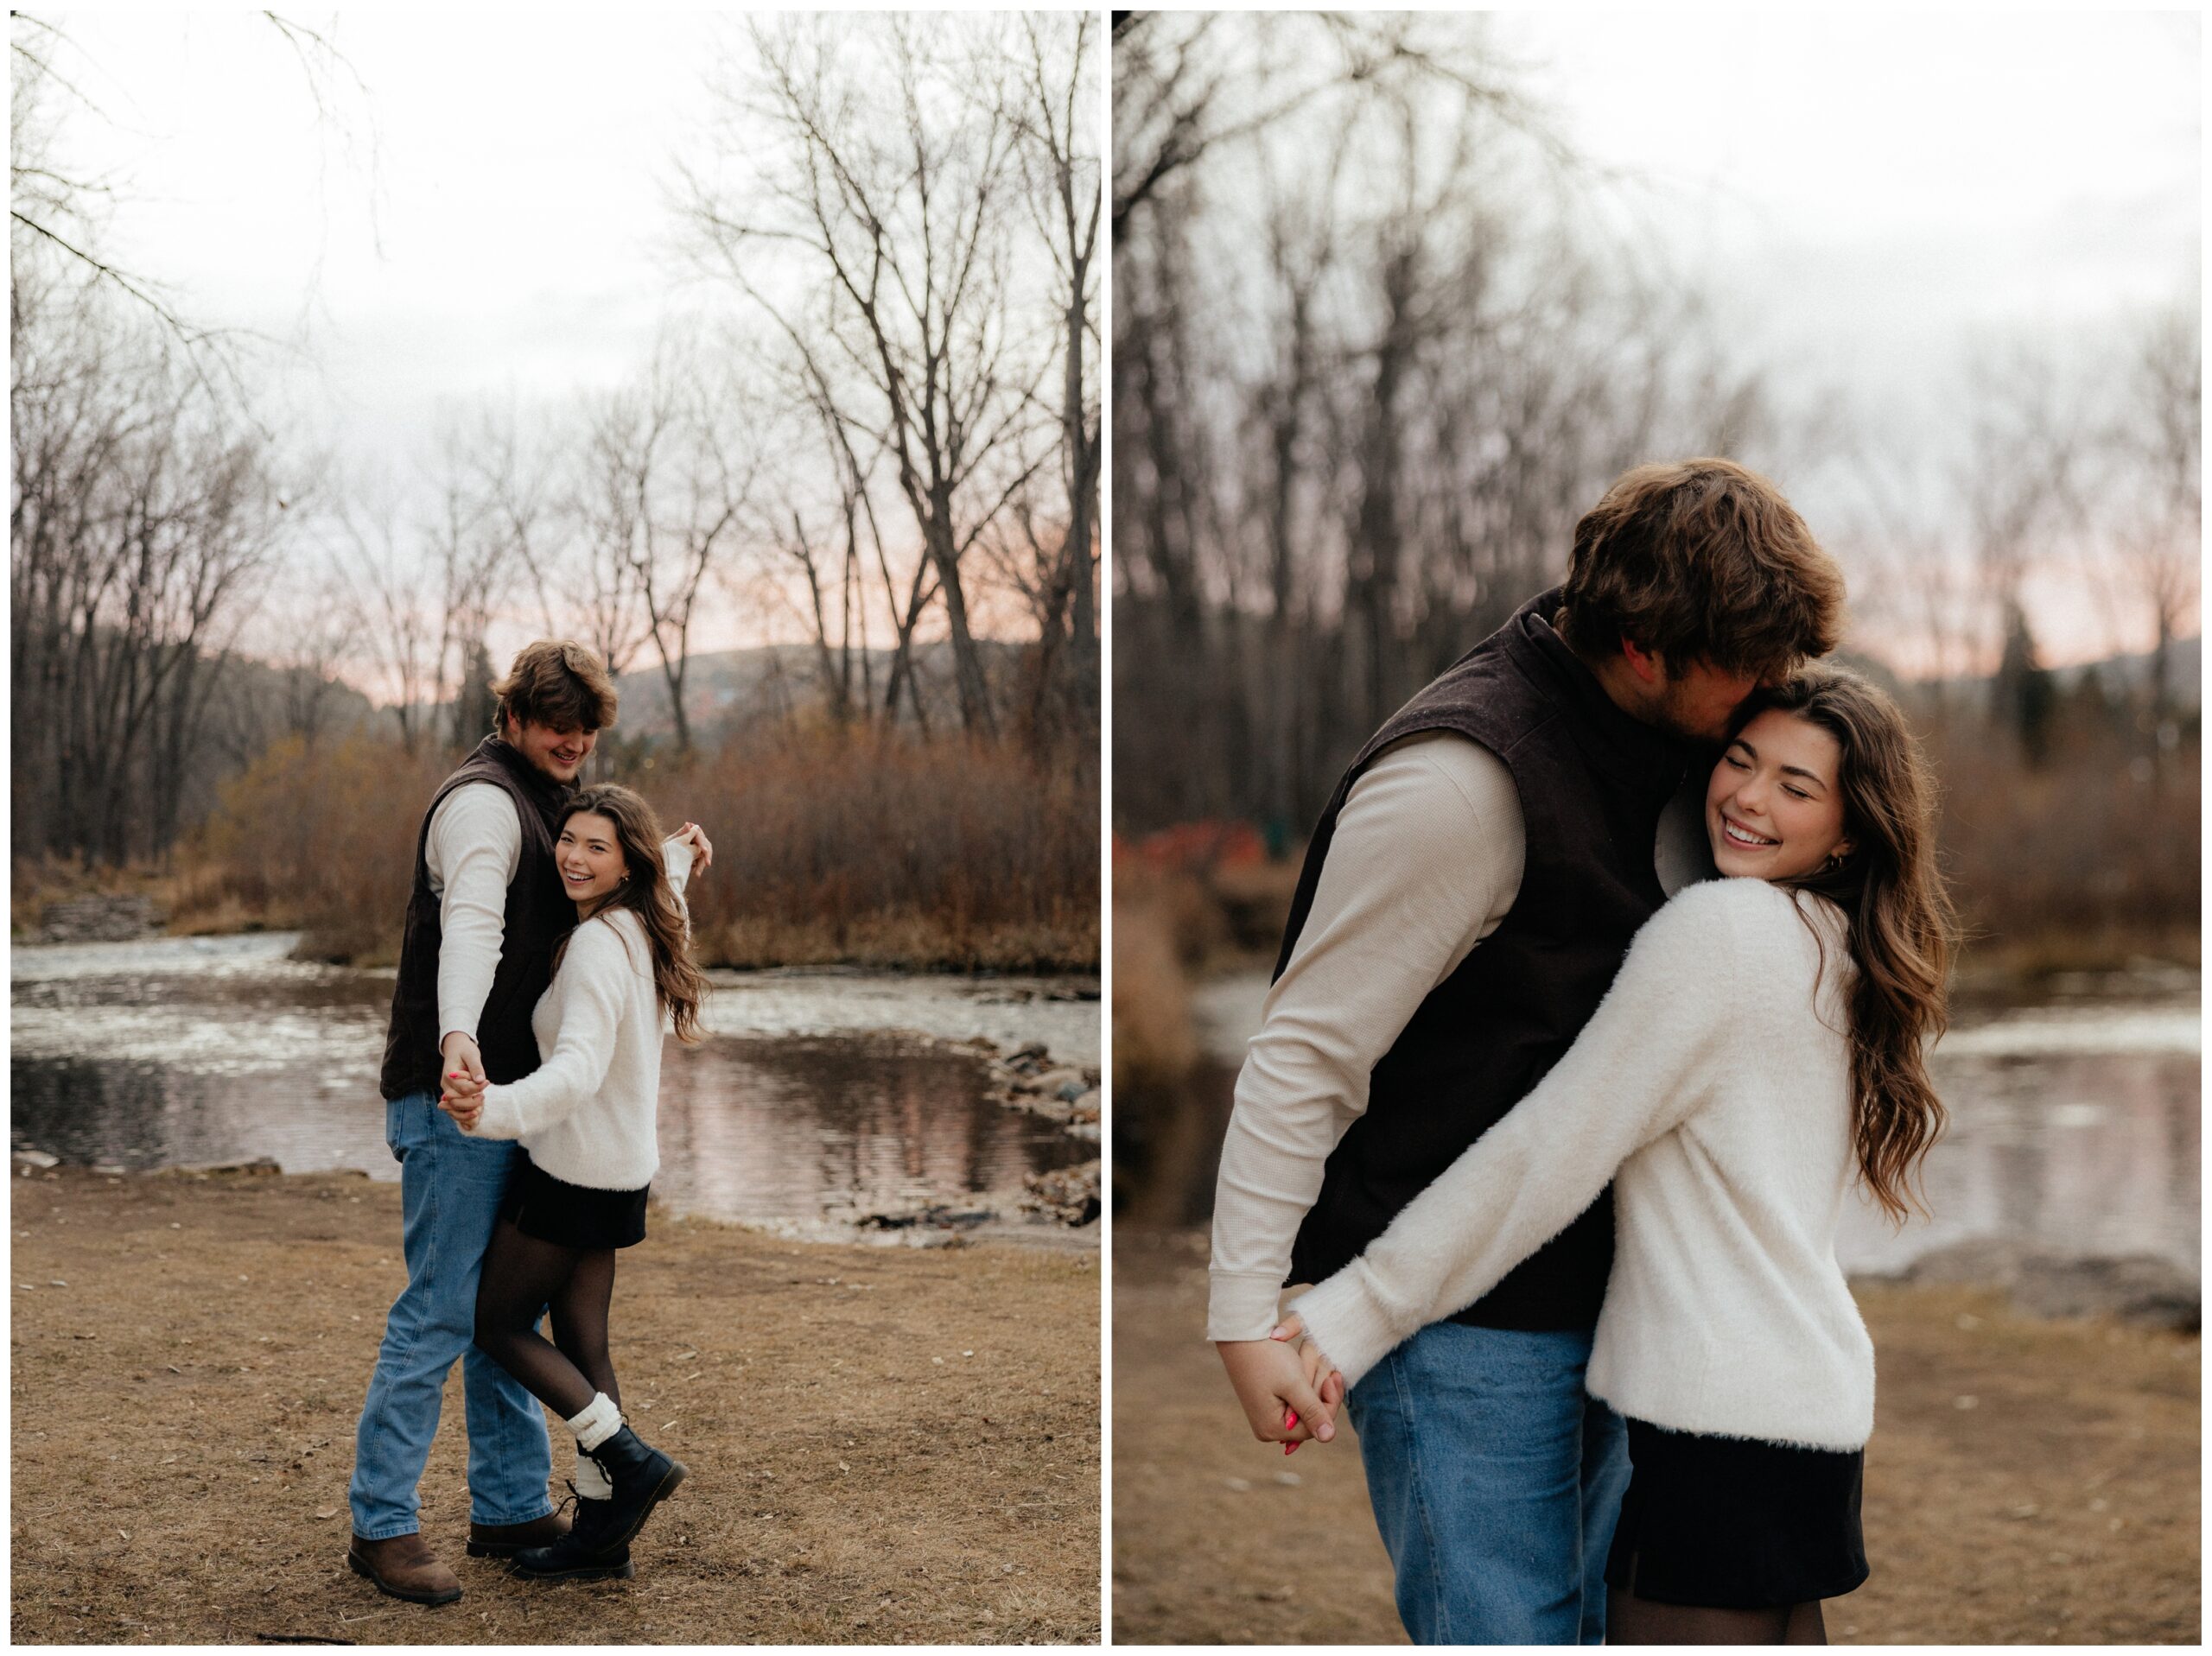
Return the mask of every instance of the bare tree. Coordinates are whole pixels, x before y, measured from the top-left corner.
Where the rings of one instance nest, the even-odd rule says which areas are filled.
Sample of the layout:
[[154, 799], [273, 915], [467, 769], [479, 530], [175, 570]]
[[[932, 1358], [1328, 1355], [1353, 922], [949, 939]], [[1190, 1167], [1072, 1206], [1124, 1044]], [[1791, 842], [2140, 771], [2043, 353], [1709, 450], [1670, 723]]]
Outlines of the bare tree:
[[198, 752], [215, 669], [253, 602], [253, 579], [273, 555], [279, 497], [270, 458], [257, 436], [239, 435], [208, 402], [194, 372], [131, 334], [130, 322], [77, 283], [45, 289], [38, 274], [17, 271], [16, 295], [39, 301], [18, 314], [13, 334], [11, 555], [11, 681], [18, 722], [16, 843], [118, 862], [174, 843], [187, 771]]
[[[718, 86], [725, 154], [750, 158], [750, 180], [729, 189], [700, 169], [684, 173], [689, 219], [702, 256], [768, 314], [796, 348], [814, 343], [840, 418], [886, 454], [931, 568], [945, 615], [963, 725], [988, 734], [995, 726], [991, 695], [969, 620], [962, 559], [1045, 460], [1035, 397], [1051, 360], [1019, 314], [1010, 236], [1018, 135], [1004, 98], [976, 98], [957, 72], [976, 56], [931, 43], [957, 25], [898, 14], [861, 31], [849, 19], [790, 21], [751, 30], [759, 73], [744, 84]], [[766, 272], [776, 253], [798, 295]]]
[[486, 531], [503, 542], [502, 562], [528, 577], [544, 632], [550, 636], [562, 632], [561, 613], [570, 606], [564, 586], [576, 548], [575, 513], [556, 489], [554, 479], [569, 458], [555, 438], [529, 430], [512, 406], [503, 410], [486, 409], [465, 445], [462, 461], [484, 512]]
[[684, 697], [690, 636], [697, 603], [717, 554], [731, 543], [748, 505], [758, 462], [734, 431], [743, 422], [741, 407], [728, 394], [712, 399], [680, 370], [664, 349], [637, 383], [595, 403], [589, 416], [587, 462], [598, 511], [592, 527], [604, 566], [617, 575], [619, 589], [635, 595], [645, 638], [653, 643], [668, 691], [679, 750], [689, 751], [694, 740]]
[[434, 702], [450, 706], [449, 745], [457, 750], [472, 746], [488, 732], [489, 720], [480, 720], [481, 698], [461, 694], [483, 650], [486, 631], [505, 600], [512, 545], [474, 476], [467, 438], [459, 422], [449, 420], [438, 434], [426, 479], [431, 488], [432, 500], [418, 527], [437, 596], [436, 629], [431, 690]]
[[417, 752], [427, 734], [426, 721], [440, 699], [442, 678], [441, 615], [433, 608], [432, 572], [421, 558], [419, 537], [405, 521], [389, 483], [380, 485], [361, 484], [334, 510], [335, 563], [346, 582], [352, 608], [361, 619], [362, 633], [356, 646], [392, 695], [392, 711], [405, 752]]
[[2133, 484], [2133, 498], [2114, 511], [2110, 549], [2150, 638], [2149, 710], [2154, 730], [2164, 733], [2173, 715], [2172, 644], [2196, 612], [2202, 586], [2202, 331], [2196, 304], [2186, 302], [2149, 317], [2137, 330], [2120, 383], [2123, 401], [2108, 437], [2120, 473]]
[[1118, 16], [1113, 35], [1115, 153], [1111, 228], [1118, 246], [1139, 211], [1196, 169], [1207, 156], [1274, 132], [1299, 115], [1350, 90], [1402, 95], [1422, 87], [1459, 92], [1521, 130], [1557, 163], [1577, 160], [1500, 67], [1480, 20], [1471, 14], [1289, 12], [1230, 17], [1220, 13], [1129, 12]]
[[[118, 301], [129, 314], [166, 338], [177, 368], [231, 418], [253, 424], [264, 441], [275, 435], [259, 423], [250, 387], [249, 355], [272, 341], [252, 329], [217, 325], [188, 314], [159, 276], [131, 267], [106, 251], [103, 227], [117, 192], [111, 179], [79, 172], [64, 153], [61, 109], [68, 106], [81, 118], [105, 123], [108, 114], [84, 89], [86, 59], [72, 34], [53, 21], [16, 11], [11, 16], [11, 250], [18, 264], [31, 250], [57, 261], [86, 289]], [[367, 86], [346, 56], [323, 33], [272, 10], [259, 14], [297, 65], [325, 142], [364, 151], [374, 169], [377, 147]]]
[[[1101, 341], [1096, 314], [1096, 265], [1103, 203], [1099, 155], [1093, 142], [1092, 55], [1096, 15], [1086, 12], [1065, 16], [1026, 12], [1020, 19], [1026, 48], [1016, 65], [1020, 91], [1017, 119], [1031, 206], [1059, 282], [1063, 369], [1058, 407], [1062, 480], [1067, 504], [1051, 601], [1035, 606], [1042, 638], [1039, 695], [1047, 694], [1065, 603], [1071, 638], [1067, 678], [1079, 698], [1095, 694], [1098, 682], [1096, 549], [1103, 443], [1095, 364]], [[1037, 549], [1033, 512], [1024, 511], [1018, 517], [1025, 542]]]
[[1955, 474], [1955, 492], [1965, 505], [1978, 582], [1976, 612], [1981, 668], [1994, 664], [2022, 607], [2022, 591], [2031, 572], [2069, 533], [2078, 532], [2082, 500], [2078, 478], [2087, 431], [2060, 365], [2049, 352], [2021, 340], [2000, 354], [1981, 354], [1968, 366], [1967, 384], [1974, 415], [1967, 453]]
[[[873, 676], [866, 631], [866, 568], [860, 543], [864, 525], [885, 568], [887, 600], [897, 619], [898, 588], [891, 582], [868, 487], [868, 476], [827, 397], [818, 390], [810, 359], [802, 356], [790, 382], [785, 415], [794, 434], [766, 470], [777, 479], [772, 500], [761, 507], [762, 539], [801, 574], [806, 590], [808, 619], [823, 691], [833, 720], [842, 725], [873, 707]], [[836, 480], [834, 489], [808, 488], [824, 470]], [[911, 624], [897, 628], [902, 657], [911, 634]]]
[[1117, 805], [1135, 823], [1233, 813], [1257, 816], [1280, 844], [1311, 817], [1351, 749], [1401, 701], [1560, 573], [1577, 517], [1619, 470], [1659, 452], [1743, 452], [1760, 442], [1768, 418], [1755, 377], [1731, 365], [1695, 301], [1624, 257], [1584, 204], [1581, 169], [1526, 98], [1478, 20], [1437, 16], [1188, 17], [1156, 14], [1126, 23], [1116, 36], [1115, 466]]

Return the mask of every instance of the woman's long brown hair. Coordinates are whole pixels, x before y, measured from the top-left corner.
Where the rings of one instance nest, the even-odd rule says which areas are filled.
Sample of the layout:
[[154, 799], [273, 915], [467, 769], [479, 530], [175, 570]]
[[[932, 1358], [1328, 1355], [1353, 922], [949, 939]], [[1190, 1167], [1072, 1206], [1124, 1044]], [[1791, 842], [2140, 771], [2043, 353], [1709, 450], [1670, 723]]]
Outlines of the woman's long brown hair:
[[1847, 854], [1812, 873], [1782, 884], [1826, 897], [1842, 910], [1854, 973], [1846, 989], [1855, 1140], [1863, 1183], [1894, 1223], [1902, 1223], [1912, 1206], [1926, 1211], [1918, 1183], [1919, 1164], [1946, 1125], [1947, 1114], [1926, 1073], [1924, 1050], [1948, 1025], [1947, 974], [1958, 936], [1956, 916], [1935, 858], [1936, 779], [1894, 701], [1878, 687], [1847, 669], [1815, 666], [1752, 698], [1739, 714], [1737, 728], [1765, 710], [1786, 712], [1829, 733], [1839, 744]]
[[610, 783], [581, 789], [565, 803], [555, 837], [576, 814], [596, 814], [613, 823], [627, 871], [624, 880], [594, 911], [594, 917], [619, 908], [630, 910], [639, 917], [648, 944], [656, 992], [662, 1008], [672, 1016], [678, 1041], [693, 1044], [703, 1038], [698, 1016], [709, 986], [690, 954], [688, 917], [671, 884], [660, 848], [664, 835], [654, 811], [642, 796], [626, 788]]

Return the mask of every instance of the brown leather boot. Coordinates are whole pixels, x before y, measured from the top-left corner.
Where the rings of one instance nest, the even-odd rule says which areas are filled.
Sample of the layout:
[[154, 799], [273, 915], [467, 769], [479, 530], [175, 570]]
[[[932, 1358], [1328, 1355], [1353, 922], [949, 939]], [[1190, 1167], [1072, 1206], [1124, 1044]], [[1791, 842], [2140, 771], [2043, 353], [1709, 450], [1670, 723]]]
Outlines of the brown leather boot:
[[372, 1541], [353, 1535], [349, 1545], [348, 1564], [357, 1573], [371, 1580], [381, 1593], [404, 1600], [432, 1606], [460, 1600], [463, 1589], [455, 1572], [439, 1560], [431, 1546], [416, 1532]]
[[496, 1526], [472, 1523], [467, 1549], [469, 1557], [507, 1558], [527, 1548], [553, 1545], [569, 1532], [573, 1520], [566, 1511], [557, 1511], [523, 1524]]

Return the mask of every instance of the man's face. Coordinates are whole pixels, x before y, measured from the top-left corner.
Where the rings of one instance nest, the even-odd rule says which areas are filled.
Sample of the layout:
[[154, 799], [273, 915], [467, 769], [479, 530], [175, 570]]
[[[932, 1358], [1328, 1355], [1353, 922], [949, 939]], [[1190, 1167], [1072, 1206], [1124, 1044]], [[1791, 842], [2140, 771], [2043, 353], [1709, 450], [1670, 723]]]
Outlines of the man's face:
[[1726, 740], [1730, 721], [1738, 707], [1761, 685], [1758, 676], [1727, 673], [1700, 661], [1678, 670], [1666, 670], [1651, 708], [1649, 722], [1683, 738], [1711, 743]]
[[577, 728], [563, 730], [535, 722], [520, 723], [511, 718], [506, 721], [505, 739], [536, 770], [561, 784], [571, 783], [595, 744], [596, 732]]

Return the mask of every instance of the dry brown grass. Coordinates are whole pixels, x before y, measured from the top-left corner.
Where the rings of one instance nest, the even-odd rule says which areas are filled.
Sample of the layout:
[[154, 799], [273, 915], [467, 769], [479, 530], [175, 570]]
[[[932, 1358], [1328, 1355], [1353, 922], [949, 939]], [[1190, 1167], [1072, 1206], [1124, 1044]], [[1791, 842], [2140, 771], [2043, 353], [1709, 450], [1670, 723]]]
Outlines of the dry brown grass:
[[[1967, 1289], [1859, 1288], [1881, 1368], [1877, 1428], [1868, 1451], [1864, 1517], [1873, 1579], [1827, 1609], [1830, 1639], [1841, 1644], [2196, 1643], [2199, 1636], [2199, 1340], [2094, 1320], [2043, 1322], [2014, 1316], [1993, 1294]], [[1253, 1440], [1204, 1333], [1205, 1237], [1122, 1229], [1115, 1256], [1114, 1636], [1118, 1642], [1405, 1643], [1352, 1439], [1303, 1449], [1292, 1460]]]
[[[1173, 904], [1180, 885], [1128, 877], [1126, 865], [1119, 865], [1115, 879], [1114, 968], [1111, 1010], [1116, 1138], [1112, 1186], [1116, 1209], [1147, 1224], [1181, 1219], [1174, 1195], [1186, 1182], [1170, 1169], [1188, 1164], [1198, 1150], [1194, 1139], [1211, 1126], [1208, 1116], [1189, 1106], [1192, 1086], [1204, 1058], [1190, 1013], [1190, 986], [1178, 941], [1178, 917]], [[1185, 913], [1205, 913], [1204, 909], [1186, 904]]]
[[[683, 765], [637, 759], [623, 779], [648, 795], [671, 826], [686, 817], [706, 823], [716, 846], [715, 871], [691, 893], [696, 940], [704, 963], [740, 968], [839, 963], [899, 969], [1095, 970], [1100, 955], [1096, 758], [1075, 748], [1040, 755], [1020, 744], [819, 729], [783, 736], [747, 738]], [[442, 752], [409, 756], [394, 742], [355, 737], [309, 748], [296, 739], [277, 743], [222, 789], [215, 813], [165, 870], [99, 871], [19, 865], [11, 918], [20, 936], [34, 926], [43, 902], [92, 890], [144, 891], [156, 897], [177, 932], [303, 928], [308, 954], [369, 966], [395, 960], [423, 809], [454, 760]]]
[[1125, 1090], [1162, 1091], [1180, 1086], [1201, 1056], [1190, 1014], [1190, 984], [1175, 946], [1172, 922], [1154, 905], [1123, 892], [1117, 879], [1115, 904], [1115, 967], [1112, 1007], [1117, 1095]]
[[264, 925], [306, 928], [308, 950], [323, 958], [382, 965], [396, 960], [423, 809], [452, 765], [442, 753], [407, 754], [399, 744], [359, 736], [309, 747], [296, 738], [279, 741], [219, 790], [218, 809], [179, 859], [193, 877], [199, 902], [182, 904], [172, 918], [181, 930], [200, 922], [209, 930], [240, 912], [258, 917]]
[[899, 964], [932, 966], [1020, 956], [1023, 965], [1095, 968], [1099, 955], [1098, 801], [1096, 758], [1074, 749], [1040, 758], [1016, 743], [822, 729], [788, 738], [741, 739], [688, 771], [637, 780], [666, 816], [689, 816], [709, 826], [716, 846], [715, 877], [701, 884], [693, 917], [710, 959], [757, 953], [758, 928], [798, 928], [838, 959], [885, 961], [887, 948], [905, 948]]
[[656, 1214], [649, 1241], [625, 1258], [613, 1332], [626, 1406], [693, 1474], [635, 1545], [635, 1581], [579, 1586], [523, 1583], [461, 1553], [467, 1520], [458, 1374], [424, 1482], [423, 1530], [463, 1577], [464, 1599], [429, 1609], [383, 1598], [345, 1566], [353, 1431], [389, 1302], [401, 1285], [397, 1187], [342, 1176], [108, 1178], [72, 1171], [12, 1182], [13, 1298], [12, 1633], [16, 1642], [247, 1643], [264, 1639], [398, 1643], [1095, 1642], [1098, 1636], [1098, 1274], [1093, 1255], [993, 1245], [944, 1252], [810, 1246]]
[[2001, 744], [1975, 731], [1932, 734], [1928, 744], [1942, 784], [1942, 860], [1972, 938], [1972, 955], [2023, 972], [2122, 965], [2136, 955], [2196, 961], [2200, 893], [2201, 750], [2194, 739], [2166, 757], [2162, 767], [2133, 769], [2109, 738], [2069, 739], [2042, 768], [2029, 768]]

